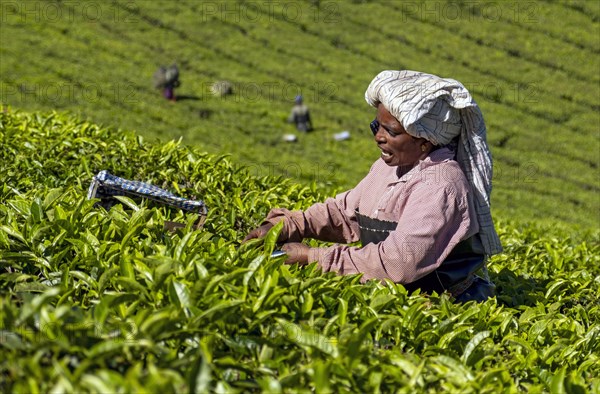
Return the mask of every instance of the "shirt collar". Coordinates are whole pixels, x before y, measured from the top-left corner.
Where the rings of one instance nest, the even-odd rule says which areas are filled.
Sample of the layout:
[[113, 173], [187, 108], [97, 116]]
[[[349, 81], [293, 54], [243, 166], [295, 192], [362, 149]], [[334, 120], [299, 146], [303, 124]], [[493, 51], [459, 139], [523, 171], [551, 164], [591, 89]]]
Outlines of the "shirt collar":
[[410, 180], [416, 174], [424, 170], [429, 167], [433, 166], [441, 162], [455, 159], [455, 152], [450, 149], [446, 147], [442, 147], [431, 152], [425, 159], [421, 160], [409, 171], [401, 177], [397, 177], [397, 167], [393, 167], [392, 174], [392, 179], [390, 183], [406, 182]]

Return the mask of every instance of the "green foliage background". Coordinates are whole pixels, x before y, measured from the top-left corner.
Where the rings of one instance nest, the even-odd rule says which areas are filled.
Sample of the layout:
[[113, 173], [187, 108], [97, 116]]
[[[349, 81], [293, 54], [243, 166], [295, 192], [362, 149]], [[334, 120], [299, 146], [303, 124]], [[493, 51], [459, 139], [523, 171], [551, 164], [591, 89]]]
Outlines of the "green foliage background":
[[[314, 263], [303, 270], [269, 257], [280, 229], [276, 227], [263, 241], [240, 245], [240, 239], [274, 206], [305, 208], [324, 197], [315, 190], [281, 178], [255, 177], [222, 156], [212, 156], [175, 142], [149, 146], [142, 138], [113, 131], [57, 114], [33, 115], [12, 112], [0, 115], [0, 168], [5, 180], [0, 191], [0, 337], [0, 386], [3, 392], [249, 392], [386, 392], [445, 391], [476, 392], [520, 391], [583, 392], [600, 390], [599, 372], [600, 322], [600, 246], [597, 232], [573, 238], [560, 229], [501, 222], [498, 229], [506, 252], [490, 259], [490, 272], [500, 295], [481, 304], [454, 305], [447, 295], [409, 295], [401, 285], [375, 282], [360, 284], [357, 276], [337, 276], [320, 272]], [[198, 217], [142, 204], [126, 198], [107, 212], [85, 198], [88, 181], [100, 169], [150, 181], [191, 198], [199, 191], [211, 209], [204, 229], [191, 228]], [[162, 228], [166, 218], [188, 223], [186, 228], [171, 235]]]
[[[411, 392], [598, 392], [600, 388], [600, 264], [598, 218], [599, 3], [595, 2], [237, 2], [5, 2], [0, 3], [0, 77], [2, 102], [9, 105], [0, 115], [0, 391], [4, 392]], [[313, 265], [301, 270], [270, 258], [277, 228], [264, 240], [241, 246], [240, 240], [274, 206], [302, 209], [360, 180], [377, 155], [366, 127], [374, 114], [361, 97], [373, 75], [385, 68], [422, 70], [459, 79], [474, 93], [486, 116], [496, 167], [493, 207], [505, 252], [490, 259], [490, 272], [499, 296], [480, 304], [455, 305], [447, 295], [408, 294], [401, 285], [378, 283], [359, 284], [358, 277], [323, 274]], [[204, 229], [192, 230], [195, 216], [124, 198], [109, 212], [84, 199], [91, 177], [103, 168], [126, 178], [148, 181], [187, 197], [204, 199], [211, 210]], [[281, 134], [294, 131], [285, 121], [292, 97], [300, 90], [311, 106], [318, 129], [295, 144], [280, 143]], [[189, 97], [172, 105], [151, 88], [151, 76], [158, 64], [178, 60], [184, 82], [178, 93]], [[209, 94], [209, 84], [218, 79], [232, 80], [235, 91], [231, 97], [217, 98]], [[187, 222], [187, 227], [173, 234], [163, 230], [164, 220]], [[348, 128], [353, 139], [334, 143], [332, 133]]]
[[[500, 217], [575, 224], [596, 228], [600, 222], [599, 175], [600, 125], [600, 2], [594, 1], [404, 1], [177, 1], [128, 1], [104, 2], [79, 0], [74, 2], [5, 1], [1, 8], [0, 84], [3, 104], [30, 110], [68, 110], [98, 123], [133, 131], [149, 138], [165, 141], [182, 138], [184, 143], [214, 154], [230, 154], [235, 162], [249, 165], [254, 175], [282, 174], [305, 183], [314, 181], [329, 194], [352, 187], [362, 178], [378, 155], [367, 127], [375, 112], [364, 102], [364, 92], [371, 79], [383, 69], [414, 69], [457, 79], [471, 90], [486, 118], [495, 166], [493, 212]], [[295, 131], [285, 120], [294, 96], [301, 91], [312, 110], [317, 130], [293, 145], [282, 142], [282, 134]], [[159, 65], [178, 61], [183, 83], [177, 94], [187, 97], [173, 106], [152, 88], [152, 74]], [[234, 95], [223, 98], [213, 97], [208, 90], [213, 81], [226, 79], [234, 83]], [[349, 129], [353, 138], [343, 143], [334, 142], [332, 134]]]

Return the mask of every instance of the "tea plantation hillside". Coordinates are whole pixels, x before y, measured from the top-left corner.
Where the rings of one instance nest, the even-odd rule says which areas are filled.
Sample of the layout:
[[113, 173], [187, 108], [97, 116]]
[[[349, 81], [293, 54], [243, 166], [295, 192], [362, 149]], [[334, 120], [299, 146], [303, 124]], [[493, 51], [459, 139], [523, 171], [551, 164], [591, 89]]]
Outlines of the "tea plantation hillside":
[[[600, 222], [600, 131], [600, 2], [583, 0], [506, 2], [494, 1], [264, 1], [75, 1], [6, 1], [0, 6], [0, 88], [2, 104], [26, 110], [67, 110], [104, 125], [136, 131], [147, 138], [165, 141], [182, 138], [183, 143], [211, 153], [231, 155], [233, 162], [246, 164], [255, 176], [281, 174], [306, 183], [313, 181], [331, 191], [349, 188], [362, 178], [379, 153], [372, 143], [367, 126], [375, 113], [362, 99], [368, 83], [380, 70], [404, 68], [429, 72], [462, 81], [478, 101], [487, 120], [491, 147], [495, 158], [493, 212], [498, 216], [599, 228]], [[312, 109], [316, 132], [300, 136], [297, 144], [282, 143], [282, 135], [295, 131], [286, 121], [292, 100], [300, 92]], [[152, 88], [152, 76], [158, 65], [177, 61], [182, 71], [182, 86], [177, 90], [180, 100], [173, 105]], [[233, 95], [222, 98], [210, 95], [210, 85], [219, 79], [233, 82]], [[352, 139], [341, 143], [333, 141], [332, 134], [349, 129]]]
[[[357, 275], [344, 277], [321, 273], [314, 264], [300, 270], [270, 257], [279, 228], [275, 228], [264, 240], [241, 245], [239, 240], [275, 205], [302, 209], [325, 197], [319, 190], [279, 178], [253, 176], [249, 168], [234, 166], [229, 158], [207, 154], [178, 142], [148, 144], [141, 137], [96, 126], [90, 122], [55, 113], [27, 113], [8, 111], [0, 113], [0, 346], [0, 391], [8, 393], [157, 392], [231, 393], [254, 392], [282, 393], [337, 392], [556, 392], [579, 393], [600, 391], [600, 248], [598, 231], [570, 237], [571, 229], [501, 221], [498, 228], [506, 252], [491, 259], [490, 272], [500, 295], [481, 304], [454, 305], [446, 294], [427, 296], [409, 293], [399, 284], [372, 282], [359, 284]], [[195, 215], [124, 198], [108, 212], [85, 198], [92, 176], [103, 169], [128, 178], [151, 182], [187, 198], [203, 198], [210, 209], [205, 227], [194, 231]], [[173, 234], [162, 228], [166, 218], [188, 224]]]

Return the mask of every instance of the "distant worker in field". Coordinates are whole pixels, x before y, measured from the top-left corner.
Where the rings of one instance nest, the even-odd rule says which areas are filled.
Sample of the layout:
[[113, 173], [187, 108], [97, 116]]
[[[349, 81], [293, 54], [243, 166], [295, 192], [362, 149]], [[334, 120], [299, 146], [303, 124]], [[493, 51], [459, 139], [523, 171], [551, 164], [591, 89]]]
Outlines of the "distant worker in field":
[[161, 89], [165, 98], [171, 101], [176, 101], [174, 89], [180, 86], [179, 74], [179, 70], [176, 64], [173, 64], [167, 67], [162, 66], [156, 71], [153, 77], [154, 79], [154, 85], [156, 89]]
[[303, 103], [303, 99], [301, 95], [297, 95], [295, 99], [295, 103], [290, 114], [288, 118], [288, 123], [294, 123], [298, 131], [304, 132], [308, 132], [313, 130], [309, 111], [308, 107]]
[[233, 94], [233, 86], [231, 82], [227, 80], [221, 80], [213, 83], [210, 88], [211, 92], [214, 96], [220, 97], [224, 97]]
[[[472, 300], [483, 301], [494, 294], [495, 287], [487, 275], [486, 263], [488, 256], [501, 252], [502, 248], [490, 212], [492, 160], [486, 138], [486, 128], [481, 111], [469, 92], [460, 82], [420, 72], [405, 70], [380, 72], [372, 81], [365, 92], [366, 102], [376, 109], [376, 116], [369, 126], [380, 154], [367, 175], [352, 189], [302, 211], [279, 208], [271, 210], [262, 224], [247, 235], [244, 241], [263, 237], [277, 222], [284, 222], [278, 239], [287, 257], [286, 263], [303, 265], [315, 261], [323, 271], [341, 274], [362, 274], [362, 281], [373, 279], [390, 281], [402, 284], [410, 291], [418, 289], [425, 293], [448, 292], [459, 302]], [[330, 246], [313, 248], [301, 242], [306, 238], [336, 243]], [[361, 246], [347, 245], [358, 241]]]

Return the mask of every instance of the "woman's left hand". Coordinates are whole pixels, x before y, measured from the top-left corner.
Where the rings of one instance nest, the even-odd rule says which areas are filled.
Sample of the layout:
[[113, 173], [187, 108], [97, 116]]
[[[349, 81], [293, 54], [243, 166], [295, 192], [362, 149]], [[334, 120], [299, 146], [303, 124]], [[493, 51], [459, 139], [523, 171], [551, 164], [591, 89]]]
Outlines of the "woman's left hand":
[[306, 265], [308, 262], [308, 255], [310, 248], [306, 245], [302, 243], [287, 243], [282, 246], [282, 250], [286, 253], [288, 257], [285, 262], [285, 264], [293, 264]]

